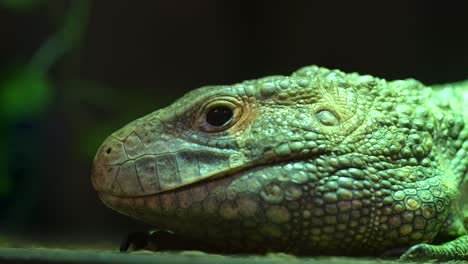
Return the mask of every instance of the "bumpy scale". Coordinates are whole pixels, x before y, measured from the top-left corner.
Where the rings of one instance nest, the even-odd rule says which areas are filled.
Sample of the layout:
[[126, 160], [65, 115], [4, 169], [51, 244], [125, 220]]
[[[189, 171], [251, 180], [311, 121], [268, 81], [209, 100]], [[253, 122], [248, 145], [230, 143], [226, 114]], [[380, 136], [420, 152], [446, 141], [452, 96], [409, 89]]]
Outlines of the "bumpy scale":
[[468, 153], [468, 82], [430, 87], [411, 79], [388, 82], [368, 75], [348, 74], [315, 66], [301, 68], [290, 76], [272, 76], [228, 86], [207, 86], [190, 92], [171, 105], [132, 122], [107, 138], [96, 155], [92, 175], [93, 185], [106, 205], [124, 214], [151, 224], [160, 229], [167, 229], [187, 239], [200, 241], [222, 252], [235, 253], [259, 253], [278, 251], [301, 255], [378, 255], [400, 249], [408, 249], [402, 258], [466, 259], [468, 255]]

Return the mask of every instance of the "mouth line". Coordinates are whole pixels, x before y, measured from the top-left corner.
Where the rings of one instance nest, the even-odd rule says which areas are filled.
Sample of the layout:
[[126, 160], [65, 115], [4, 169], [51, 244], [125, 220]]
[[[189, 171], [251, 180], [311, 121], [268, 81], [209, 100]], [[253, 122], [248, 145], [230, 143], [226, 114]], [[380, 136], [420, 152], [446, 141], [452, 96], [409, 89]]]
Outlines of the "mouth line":
[[313, 160], [326, 154], [321, 154], [319, 155], [315, 155], [305, 158], [297, 157], [286, 160], [280, 161], [273, 161], [265, 163], [253, 165], [251, 165], [256, 163], [247, 163], [227, 171], [220, 171], [208, 174], [202, 178], [195, 179], [194, 181], [189, 182], [176, 186], [163, 190], [156, 192], [139, 195], [117, 195], [111, 192], [107, 192], [104, 190], [95, 190], [99, 193], [118, 198], [139, 198], [155, 196], [164, 194], [169, 192], [173, 192], [185, 188], [190, 188], [196, 185], [219, 180], [222, 180], [227, 177], [232, 178], [238, 178], [247, 173], [255, 170], [259, 170], [270, 167], [273, 165], [284, 166], [284, 165], [302, 162], [306, 160]]
[[[213, 153], [211, 152], [209, 147], [206, 147], [206, 149], [202, 149], [194, 151], [192, 149], [188, 148], [182, 148], [175, 151], [167, 151], [163, 153], [147, 153], [132, 157], [127, 157], [124, 161], [120, 162], [104, 164], [103, 166], [108, 167], [117, 166], [121, 166], [125, 164], [126, 163], [137, 160], [144, 157], [155, 157], [169, 155], [174, 155], [178, 153], [189, 152], [193, 153], [202, 154], [206, 153], [208, 154]], [[222, 150], [217, 154], [224, 155], [230, 155], [235, 154], [235, 152], [228, 150]]]
[[201, 179], [196, 179], [193, 181], [160, 191], [141, 195], [117, 195], [111, 192], [107, 192], [104, 190], [95, 190], [99, 194], [104, 194], [111, 197], [129, 199], [136, 198], [134, 199], [154, 196], [162, 195], [171, 192], [177, 191], [186, 188], [191, 188], [196, 185], [214, 181], [220, 181], [227, 177], [234, 178], [239, 177], [252, 170], [263, 167], [265, 167], [268, 165], [264, 165], [249, 167], [244, 167], [246, 165], [234, 169], [234, 170], [218, 172], [210, 175], [208, 175]]

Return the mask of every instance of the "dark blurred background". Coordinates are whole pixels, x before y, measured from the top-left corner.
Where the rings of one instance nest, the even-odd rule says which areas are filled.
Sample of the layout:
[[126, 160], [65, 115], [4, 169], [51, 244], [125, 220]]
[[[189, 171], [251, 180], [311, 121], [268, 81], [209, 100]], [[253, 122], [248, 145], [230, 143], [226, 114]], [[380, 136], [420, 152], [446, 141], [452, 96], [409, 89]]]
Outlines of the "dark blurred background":
[[0, 239], [16, 238], [38, 243], [50, 241], [73, 243], [100, 241], [118, 242], [128, 232], [147, 229], [148, 227], [108, 209], [99, 201], [90, 184], [90, 170], [94, 153], [107, 135], [140, 116], [165, 106], [189, 90], [208, 84], [229, 84], [266, 75], [287, 74], [302, 66], [316, 64], [349, 72], [355, 71], [389, 79], [415, 78], [427, 84], [449, 82], [468, 78], [468, 24], [466, 6], [452, 4], [437, 5], [428, 1], [179, 1], [0, 0]]

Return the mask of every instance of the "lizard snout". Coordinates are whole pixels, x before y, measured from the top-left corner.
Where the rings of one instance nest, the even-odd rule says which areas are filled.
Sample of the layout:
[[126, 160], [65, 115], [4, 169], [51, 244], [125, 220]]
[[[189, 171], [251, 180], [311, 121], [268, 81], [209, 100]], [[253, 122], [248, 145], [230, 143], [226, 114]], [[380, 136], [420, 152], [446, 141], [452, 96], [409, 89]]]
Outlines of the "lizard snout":
[[96, 191], [114, 194], [119, 194], [119, 187], [117, 183], [118, 172], [122, 164], [126, 162], [128, 158], [125, 151], [123, 143], [112, 136], [109, 136], [103, 143], [99, 149], [95, 156], [92, 170], [91, 179], [93, 186]]
[[[186, 181], [191, 182], [192, 178], [181, 178], [181, 173], [192, 175], [197, 175], [195, 170], [198, 168], [194, 162], [198, 157], [190, 152], [188, 153], [183, 152], [179, 153], [170, 151], [168, 142], [162, 141], [156, 141], [151, 145], [150, 149], [146, 148], [135, 131], [124, 128], [128, 132], [121, 141], [122, 135], [115, 133], [106, 139], [99, 149], [94, 159], [91, 177], [92, 184], [96, 191], [112, 196], [125, 197], [134, 197], [154, 194], [184, 185]], [[161, 151], [164, 153], [157, 153]]]
[[[154, 188], [148, 188], [147, 186], [153, 187], [155, 170], [153, 157], [143, 155], [144, 148], [135, 133], [131, 133], [122, 141], [118, 139], [115, 135], [108, 137], [103, 143], [99, 149], [95, 157], [91, 177], [92, 184], [96, 191], [105, 193], [109, 195], [124, 197], [140, 196], [155, 192]], [[142, 188], [145, 184], [145, 189]]]

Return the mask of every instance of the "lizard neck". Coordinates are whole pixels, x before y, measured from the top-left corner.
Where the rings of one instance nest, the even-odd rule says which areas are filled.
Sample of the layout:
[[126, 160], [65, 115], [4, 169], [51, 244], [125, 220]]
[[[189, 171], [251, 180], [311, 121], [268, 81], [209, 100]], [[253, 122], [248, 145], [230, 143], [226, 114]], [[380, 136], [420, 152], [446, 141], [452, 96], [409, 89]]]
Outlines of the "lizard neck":
[[468, 102], [468, 79], [463, 81], [452, 83], [431, 86], [435, 89], [432, 90], [433, 95], [432, 98], [446, 102], [447, 106], [450, 107], [459, 113], [461, 112], [463, 116], [466, 124], [468, 121], [468, 104], [465, 102]]

